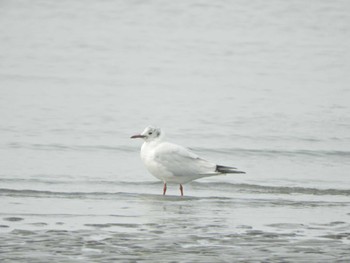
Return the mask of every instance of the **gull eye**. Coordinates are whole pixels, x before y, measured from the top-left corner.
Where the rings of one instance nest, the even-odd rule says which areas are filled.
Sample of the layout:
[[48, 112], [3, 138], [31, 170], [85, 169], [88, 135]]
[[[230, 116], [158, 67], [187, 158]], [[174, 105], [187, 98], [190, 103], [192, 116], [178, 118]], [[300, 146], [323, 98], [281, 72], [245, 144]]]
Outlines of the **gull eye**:
[[150, 135], [152, 135], [152, 132], [147, 133]]

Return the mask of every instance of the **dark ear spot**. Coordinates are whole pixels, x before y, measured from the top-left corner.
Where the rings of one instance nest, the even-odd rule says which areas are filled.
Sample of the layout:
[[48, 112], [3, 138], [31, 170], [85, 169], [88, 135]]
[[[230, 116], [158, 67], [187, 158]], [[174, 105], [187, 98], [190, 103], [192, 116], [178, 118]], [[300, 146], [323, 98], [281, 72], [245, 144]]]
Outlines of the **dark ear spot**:
[[160, 131], [157, 131], [157, 137], [161, 136], [160, 135]]

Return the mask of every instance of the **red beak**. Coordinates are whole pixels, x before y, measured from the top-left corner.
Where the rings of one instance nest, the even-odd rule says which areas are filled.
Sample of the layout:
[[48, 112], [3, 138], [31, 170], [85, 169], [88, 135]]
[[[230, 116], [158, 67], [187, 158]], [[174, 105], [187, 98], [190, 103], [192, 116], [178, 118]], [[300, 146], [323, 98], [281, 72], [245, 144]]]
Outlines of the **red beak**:
[[147, 136], [143, 135], [137, 134], [139, 135], [134, 135], [130, 137], [131, 139], [140, 138], [144, 138]]

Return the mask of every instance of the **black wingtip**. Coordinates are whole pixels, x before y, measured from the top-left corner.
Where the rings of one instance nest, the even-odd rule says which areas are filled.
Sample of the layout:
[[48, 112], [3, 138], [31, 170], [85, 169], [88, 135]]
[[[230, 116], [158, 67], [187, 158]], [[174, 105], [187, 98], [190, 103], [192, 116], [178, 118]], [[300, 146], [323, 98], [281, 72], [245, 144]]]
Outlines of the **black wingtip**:
[[216, 165], [216, 172], [223, 173], [230, 173], [245, 174], [245, 172], [244, 171], [240, 171], [236, 169], [238, 168], [233, 167], [218, 165]]

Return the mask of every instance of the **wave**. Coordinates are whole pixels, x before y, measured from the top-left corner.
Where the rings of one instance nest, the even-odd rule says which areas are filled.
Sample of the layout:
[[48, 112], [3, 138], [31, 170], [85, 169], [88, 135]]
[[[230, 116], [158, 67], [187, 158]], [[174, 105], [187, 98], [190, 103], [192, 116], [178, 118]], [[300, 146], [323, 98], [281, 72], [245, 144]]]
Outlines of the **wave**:
[[133, 198], [138, 198], [152, 200], [161, 200], [172, 201], [179, 202], [177, 201], [200, 200], [218, 200], [223, 201], [233, 199], [228, 197], [223, 197], [211, 196], [205, 197], [185, 196], [181, 197], [178, 195], [168, 195], [164, 196], [160, 194], [135, 193], [123, 192], [65, 192], [51, 191], [33, 190], [25, 189], [21, 190], [13, 189], [0, 188], [0, 196], [21, 197], [46, 198], [56, 198], [79, 199], [100, 199], [104, 200], [108, 199], [113, 200], [129, 200]]
[[119, 146], [97, 145], [75, 145], [57, 144], [59, 143], [51, 144], [42, 144], [34, 143], [36, 144], [24, 143], [18, 143], [14, 142], [8, 144], [8, 147], [14, 149], [23, 149], [39, 150], [48, 151], [93, 151], [100, 150], [107, 151], [130, 152], [135, 152], [139, 151], [139, 147], [125, 145]]
[[[350, 151], [334, 150], [321, 150], [299, 149], [292, 150], [270, 149], [258, 149], [236, 148], [213, 148], [196, 147], [192, 148], [195, 152], [208, 153], [212, 153], [231, 154], [237, 156], [285, 156], [289, 157], [296, 156], [328, 157], [342, 157], [346, 158], [350, 157]], [[7, 145], [9, 148], [16, 149], [20, 149], [22, 148], [27, 149], [47, 151], [107, 151], [122, 152], [126, 153], [131, 152], [137, 152], [140, 150], [139, 146], [121, 145], [116, 146], [102, 145], [80, 145], [54, 144], [40, 144], [20, 143], [14, 142]]]
[[[206, 183], [208, 188], [212, 188], [215, 187], [219, 189], [225, 189], [229, 188], [238, 192], [244, 192], [266, 194], [287, 194], [285, 195], [294, 194], [317, 195], [319, 196], [328, 195], [350, 196], [350, 189], [336, 189], [332, 188], [326, 189], [315, 188], [301, 187], [279, 186], [260, 185], [252, 184], [248, 184], [242, 183], [238, 184], [215, 182], [210, 183]], [[199, 182], [195, 182], [192, 184], [196, 184]]]
[[14, 189], [0, 188], [0, 196], [22, 197], [46, 197], [46, 198], [50, 197], [55, 198], [55, 197], [64, 198], [78, 198], [76, 199], [85, 198], [106, 198], [122, 194], [128, 194], [126, 193], [119, 193], [97, 192], [69, 192], [51, 191], [35, 190], [25, 189], [17, 190], [19, 189]]
[[344, 157], [350, 157], [350, 151], [330, 150], [315, 150], [301, 149], [291, 150], [269, 149], [255, 149], [233, 148], [217, 148], [213, 149], [205, 148], [192, 148], [196, 151], [201, 152], [213, 152], [225, 154], [231, 154], [245, 156], [289, 156], [287, 157], [296, 156], [304, 156], [323, 157], [327, 156]]
[[[193, 182], [190, 184], [194, 187], [205, 190], [213, 189], [214, 188], [224, 192], [248, 193], [251, 194], [265, 194], [288, 195], [296, 194], [320, 196], [350, 196], [350, 189], [336, 189], [332, 188], [326, 189], [302, 187], [278, 186], [274, 186], [251, 184], [239, 183], [239, 184], [215, 182], [206, 183], [200, 182]], [[24, 189], [22, 190], [6, 188], [0, 188], [0, 196], [16, 196], [47, 197], [78, 198], [115, 198], [115, 196], [126, 196], [141, 195], [137, 193], [119, 192], [74, 192], [52, 191], [38, 190]], [[94, 185], [98, 184], [103, 185], [110, 185], [112, 184], [122, 186], [126, 189], [132, 189], [136, 187], [151, 187], [158, 186], [160, 182], [139, 182], [93, 181], [81, 181], [81, 183]], [[73, 182], [65, 182], [65, 184], [70, 184]], [[59, 184], [63, 184], [63, 182], [58, 182]]]

